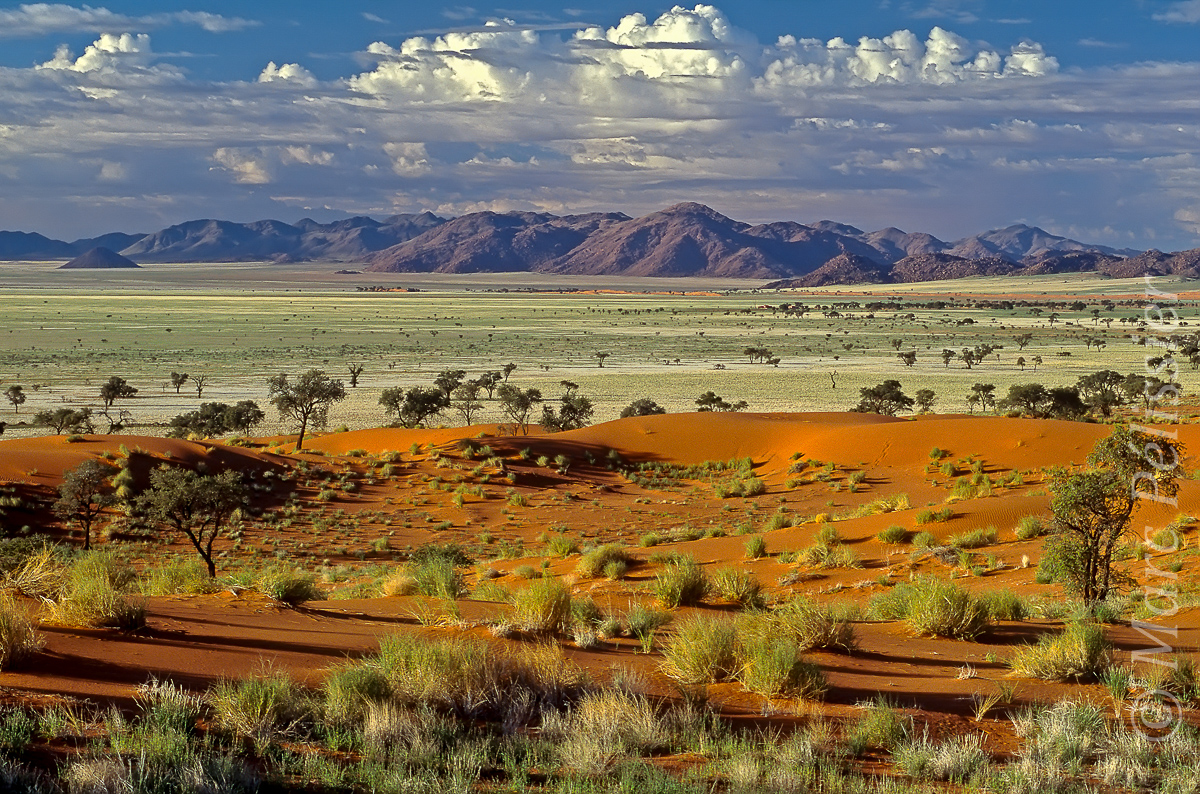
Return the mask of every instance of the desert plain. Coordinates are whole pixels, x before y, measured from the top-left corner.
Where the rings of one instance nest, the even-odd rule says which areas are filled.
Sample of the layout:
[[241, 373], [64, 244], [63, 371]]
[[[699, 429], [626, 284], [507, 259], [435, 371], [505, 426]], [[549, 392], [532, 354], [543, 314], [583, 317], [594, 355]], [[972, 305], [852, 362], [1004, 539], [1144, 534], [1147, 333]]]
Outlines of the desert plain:
[[[2, 669], [4, 773], [17, 790], [624, 791], [1195, 790], [1198, 620], [1196, 562], [1200, 555], [1197, 404], [1186, 359], [1171, 371], [1182, 392], [1151, 417], [1140, 399], [1083, 422], [1005, 414], [966, 401], [975, 384], [1068, 386], [1096, 370], [1142, 373], [1158, 339], [1188, 335], [1198, 293], [1193, 282], [1121, 280], [1072, 275], [775, 292], [749, 282], [332, 274], [329, 265], [159, 265], [100, 276], [31, 263], [6, 269], [0, 296], [0, 386], [22, 384], [28, 401], [5, 409], [0, 455], [6, 589], [38, 633], [37, 649]], [[1054, 467], [1082, 468], [1096, 444], [1131, 422], [1181, 442], [1177, 503], [1141, 505], [1115, 565], [1129, 580], [1092, 616], [1042, 566], [1050, 524]], [[160, 466], [241, 474], [248, 496], [214, 543], [217, 577], [207, 578], [183, 533], [137, 520], [116, 503], [96, 520], [85, 555], [80, 527], [50, 510], [66, 474], [89, 459], [127, 474], [129, 491], [143, 492]], [[490, 399], [469, 426], [448, 410], [422, 428], [394, 428], [378, 402], [382, 389], [426, 385], [448, 368], [474, 376], [512, 364], [511, 383], [541, 390], [552, 405], [568, 381], [596, 407], [591, 425], [559, 433], [512, 427]], [[364, 366], [358, 383], [297, 452], [295, 429], [267, 404], [267, 378], [316, 368], [345, 380], [348, 365]], [[28, 421], [41, 409], [96, 406], [99, 385], [115, 374], [139, 390], [116, 406], [128, 412], [122, 432], [57, 435]], [[246, 437], [165, 438], [168, 420], [207, 401], [257, 400], [268, 419]], [[1100, 665], [1039, 675], [1015, 660], [1082, 625], [1098, 632]], [[906, 617], [906, 598], [936, 585], [948, 601], [979, 606], [969, 632], [928, 632]], [[889, 379], [937, 394], [931, 412], [893, 416], [851, 412], [862, 389]], [[65, 607], [74, 578], [102, 568], [122, 620], [94, 620]], [[748, 404], [744, 412], [697, 412], [695, 399], [707, 390]], [[1167, 303], [1178, 312], [1170, 334], [1147, 329], [1146, 305]], [[637, 398], [655, 399], [666, 414], [617, 418]], [[169, 385], [172, 371], [206, 376], [202, 393]], [[941, 353], [983, 346], [991, 353], [969, 366]], [[746, 348], [767, 348], [779, 362], [750, 361]]]

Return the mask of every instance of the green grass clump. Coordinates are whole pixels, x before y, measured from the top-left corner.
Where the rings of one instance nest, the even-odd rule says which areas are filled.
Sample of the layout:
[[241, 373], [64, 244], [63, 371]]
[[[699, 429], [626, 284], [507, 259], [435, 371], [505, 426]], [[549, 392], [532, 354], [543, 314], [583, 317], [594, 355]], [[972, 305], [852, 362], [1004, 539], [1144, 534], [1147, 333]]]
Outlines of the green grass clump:
[[639, 537], [639, 545], [643, 547], [653, 547], [662, 542], [662, 536], [656, 532], [648, 532]]
[[880, 542], [890, 544], [897, 544], [902, 543], [908, 538], [908, 530], [902, 526], [898, 525], [892, 525], [878, 533], [877, 538]]
[[878, 695], [871, 702], [860, 704], [861, 713], [847, 729], [845, 741], [850, 754], [856, 757], [860, 756], [869, 748], [874, 748], [892, 751], [909, 737], [909, 721], [899, 712], [897, 703], [883, 695]]
[[1009, 590], [998, 590], [996, 591], [988, 591], [980, 596], [980, 600], [993, 621], [1020, 621], [1026, 619], [1031, 613], [1031, 608], [1026, 600]]
[[990, 621], [989, 612], [979, 600], [950, 582], [933, 577], [923, 577], [913, 582], [900, 584], [885, 592], [874, 596], [868, 603], [868, 614], [877, 619], [886, 620], [905, 620], [917, 634], [964, 639], [973, 639], [986, 629]]
[[283, 568], [271, 568], [261, 573], [257, 579], [256, 586], [261, 592], [279, 603], [294, 607], [305, 602], [324, 599], [324, 593], [317, 587], [315, 578], [311, 573]]
[[949, 538], [949, 545], [964, 549], [973, 549], [995, 544], [998, 540], [998, 533], [993, 525], [986, 528], [979, 528], [954, 535]]
[[1045, 534], [1048, 528], [1046, 524], [1041, 517], [1035, 516], [1026, 516], [1019, 519], [1014, 529], [1014, 533], [1018, 539], [1023, 540], [1031, 539]]
[[437, 556], [419, 557], [415, 555], [404, 565], [404, 574], [412, 581], [412, 593], [432, 597], [448, 599], [456, 599], [466, 593], [466, 584], [462, 573], [453, 560]]
[[704, 598], [709, 589], [708, 579], [692, 557], [679, 557], [666, 562], [657, 574], [652, 589], [660, 604], [667, 608], [671, 608], [696, 604]]
[[49, 610], [52, 620], [62, 624], [132, 630], [145, 626], [146, 610], [144, 601], [127, 594], [136, 577], [132, 568], [112, 555], [105, 552], [91, 551], [75, 559], [66, 570], [61, 587]]
[[767, 555], [765, 539], [760, 535], [752, 535], [746, 539], [745, 547], [745, 551], [747, 559], [759, 559]]
[[337, 727], [350, 727], [360, 724], [365, 717], [371, 704], [386, 702], [391, 696], [391, 687], [386, 676], [380, 666], [372, 660], [345, 663], [331, 669], [321, 685], [321, 699], [323, 703], [323, 714], [327, 722]]
[[953, 516], [953, 510], [949, 506], [936, 511], [928, 509], [924, 509], [919, 512], [916, 517], [916, 524], [921, 525], [932, 523], [939, 523], [947, 521]]
[[1078, 622], [1068, 625], [1061, 633], [1043, 635], [1036, 644], [1028, 645], [1018, 651], [1010, 661], [1010, 666], [1015, 674], [1035, 678], [1058, 681], [1073, 679], [1077, 681], [1098, 681], [1112, 662], [1112, 645], [1105, 639], [1102, 627], [1093, 623]]
[[627, 566], [633, 559], [619, 544], [605, 544], [584, 553], [578, 563], [575, 570], [578, 575], [585, 578], [596, 578], [602, 575], [607, 576], [606, 567], [613, 563], [622, 563]]
[[0, 594], [0, 671], [7, 670], [25, 661], [43, 647], [44, 641], [34, 627], [33, 623], [25, 609], [8, 594]]
[[552, 537], [547, 544], [546, 550], [548, 555], [559, 557], [566, 557], [579, 552], [578, 544], [572, 539], [561, 534]]
[[710, 684], [730, 680], [737, 672], [736, 646], [737, 642], [737, 631], [733, 622], [727, 619], [696, 616], [680, 621], [675, 627], [674, 635], [663, 649], [663, 669], [666, 674], [685, 684]]
[[542, 633], [549, 633], [564, 629], [570, 624], [572, 599], [570, 589], [559, 580], [542, 578], [531, 582], [529, 586], [515, 592], [512, 597], [513, 617], [517, 624], [527, 631]]
[[848, 616], [836, 613], [831, 607], [795, 599], [772, 613], [772, 619], [782, 632], [793, 636], [802, 650], [821, 649], [849, 652], [859, 647], [853, 624]]
[[725, 567], [715, 571], [711, 578], [711, 590], [718, 597], [736, 604], [744, 608], [762, 608], [765, 604], [765, 600], [762, 590], [762, 586], [758, 579], [748, 572], [730, 567]]
[[794, 638], [787, 636], [776, 636], [769, 632], [747, 631], [739, 636], [736, 648], [737, 667], [736, 678], [748, 690], [766, 697], [794, 697], [808, 699], [818, 698], [828, 689], [828, 682], [819, 667], [803, 658], [801, 648]]
[[269, 747], [279, 737], [310, 715], [310, 704], [302, 689], [287, 674], [266, 671], [261, 675], [234, 681], [221, 681], [209, 692], [207, 699], [216, 725], [240, 737], [252, 740], [259, 749]]
[[220, 587], [220, 582], [208, 576], [206, 567], [198, 561], [175, 561], [149, 567], [142, 572], [139, 583], [141, 592], [148, 596], [156, 596], [182, 594], [193, 595], [215, 593]]
[[926, 549], [938, 545], [936, 537], [933, 534], [926, 531], [922, 531], [915, 534], [912, 538], [912, 544], [915, 548], [922, 549]]

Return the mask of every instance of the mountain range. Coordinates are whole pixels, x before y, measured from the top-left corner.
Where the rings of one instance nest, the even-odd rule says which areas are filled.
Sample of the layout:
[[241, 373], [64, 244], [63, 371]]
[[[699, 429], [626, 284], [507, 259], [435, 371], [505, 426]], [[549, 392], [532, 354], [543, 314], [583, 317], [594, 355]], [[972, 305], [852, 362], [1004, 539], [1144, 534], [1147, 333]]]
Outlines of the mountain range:
[[114, 233], [67, 243], [32, 233], [0, 232], [0, 260], [66, 260], [96, 248], [108, 248], [135, 262], [330, 261], [360, 263], [366, 271], [463, 273], [528, 271], [574, 275], [679, 276], [774, 279], [772, 286], [817, 286], [829, 284], [909, 282], [983, 275], [1015, 275], [1091, 271], [1115, 277], [1135, 275], [1200, 275], [1200, 249], [1173, 253], [1119, 249], [1084, 243], [1021, 224], [946, 242], [926, 233], [889, 228], [870, 232], [829, 220], [806, 224], [783, 221], [752, 225], [729, 218], [704, 205], [688, 201], [635, 219], [619, 212], [563, 215], [523, 212], [480, 212], [447, 219], [429, 213], [393, 215], [381, 221], [361, 216], [324, 224], [306, 218], [292, 224], [274, 220], [240, 223], [210, 219], [189, 221], [149, 234]]

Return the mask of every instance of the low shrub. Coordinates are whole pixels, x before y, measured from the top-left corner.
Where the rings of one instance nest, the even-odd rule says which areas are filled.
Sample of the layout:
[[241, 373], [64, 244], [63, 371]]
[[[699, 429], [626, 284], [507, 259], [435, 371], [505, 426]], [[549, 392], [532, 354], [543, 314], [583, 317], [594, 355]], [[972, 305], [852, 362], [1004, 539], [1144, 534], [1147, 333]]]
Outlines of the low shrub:
[[680, 557], [666, 562], [657, 574], [652, 589], [657, 599], [664, 607], [671, 608], [695, 604], [702, 600], [709, 590], [709, 582], [703, 571], [692, 557]]
[[348, 727], [359, 725], [366, 715], [370, 704], [384, 702], [391, 697], [391, 687], [386, 676], [378, 663], [371, 660], [344, 663], [331, 669], [322, 683], [321, 688], [324, 718], [331, 724], [340, 727]]
[[622, 547], [616, 544], [605, 544], [584, 553], [578, 563], [575, 570], [578, 575], [585, 578], [595, 578], [606, 574], [605, 569], [610, 563], [619, 562], [627, 565], [633, 559]]
[[466, 590], [465, 580], [455, 561], [449, 558], [429, 557], [419, 557], [415, 555], [405, 564], [404, 573], [413, 581], [413, 593], [422, 595], [453, 600], [465, 594]]
[[923, 531], [915, 534], [912, 539], [912, 545], [918, 549], [927, 549], [933, 546], [938, 545], [936, 537], [931, 533]]
[[577, 543], [564, 535], [559, 534], [551, 538], [547, 544], [547, 554], [559, 557], [566, 557], [578, 553], [579, 549]]
[[0, 671], [7, 670], [22, 663], [43, 647], [44, 641], [36, 629], [26, 610], [7, 594], [0, 594]]
[[260, 573], [255, 586], [265, 595], [280, 603], [293, 607], [308, 601], [324, 600], [324, 593], [316, 586], [316, 580], [313, 574], [293, 569], [279, 568], [271, 568]]
[[1112, 662], [1112, 645], [1105, 639], [1102, 627], [1092, 623], [1078, 622], [1068, 625], [1061, 633], [1042, 635], [1036, 644], [1028, 645], [1018, 651], [1010, 661], [1010, 666], [1015, 674], [1035, 678], [1058, 681], [1073, 679], [1077, 681], [1098, 681]]
[[765, 600], [762, 590], [762, 586], [758, 579], [748, 572], [730, 567], [725, 567], [715, 571], [711, 578], [711, 589], [714, 594], [723, 599], [735, 603], [744, 608], [762, 608], [765, 604]]
[[908, 530], [900, 525], [892, 525], [883, 530], [878, 533], [877, 538], [880, 542], [890, 544], [897, 544], [902, 543], [908, 538]]
[[885, 592], [874, 596], [868, 603], [868, 612], [874, 618], [884, 620], [905, 620], [917, 634], [963, 639], [973, 639], [987, 627], [991, 618], [984, 605], [970, 594], [947, 581], [927, 576], [913, 582], [900, 584]]
[[198, 561], [175, 561], [149, 567], [143, 570], [139, 583], [140, 591], [147, 596], [157, 596], [181, 594], [192, 595], [215, 593], [221, 588], [219, 581], [208, 575], [206, 567]]
[[79, 557], [67, 568], [57, 599], [49, 606], [51, 619], [62, 624], [135, 630], [145, 626], [146, 612], [144, 600], [129, 596], [127, 592], [135, 577], [133, 568], [106, 552], [92, 551]]
[[1020, 621], [1026, 619], [1031, 613], [1030, 605], [1022, 598], [1010, 590], [997, 590], [983, 593], [980, 597], [981, 602], [993, 621]]
[[748, 690], [766, 697], [778, 697], [782, 696], [812, 699], [820, 697], [828, 687], [827, 681], [819, 666], [802, 658], [801, 648], [794, 638], [787, 636], [776, 636], [768, 632], [752, 632], [740, 636], [736, 647], [737, 665], [736, 679]]
[[771, 617], [781, 629], [795, 638], [801, 650], [805, 651], [817, 648], [849, 652], [857, 648], [858, 642], [853, 624], [847, 616], [837, 614], [830, 607], [799, 600], [795, 600], [774, 612]]
[[558, 631], [566, 628], [570, 624], [572, 599], [570, 590], [560, 580], [543, 578], [533, 581], [526, 587], [512, 594], [513, 618], [524, 630], [545, 633]]
[[994, 526], [990, 526], [985, 529], [979, 528], [954, 535], [949, 538], [949, 545], [959, 548], [968, 549], [980, 548], [998, 543], [998, 533]]
[[663, 669], [666, 674], [685, 684], [710, 684], [730, 680], [737, 671], [736, 645], [737, 633], [734, 623], [730, 620], [705, 616], [696, 616], [680, 621], [675, 627], [674, 635], [663, 649]]
[[892, 751], [905, 741], [909, 734], [909, 725], [907, 720], [899, 713], [897, 703], [883, 695], [877, 695], [873, 701], [858, 706], [862, 711], [846, 731], [846, 743], [851, 755], [860, 757], [867, 748], [875, 748]]
[[1019, 540], [1026, 540], [1043, 535], [1048, 531], [1048, 527], [1041, 517], [1035, 516], [1026, 516], [1019, 519], [1014, 529], [1014, 533]]
[[759, 559], [766, 555], [766, 543], [764, 538], [760, 535], [753, 535], [747, 538], [745, 545], [745, 551], [747, 559]]
[[270, 747], [279, 736], [292, 732], [297, 725], [311, 715], [310, 703], [301, 688], [288, 675], [278, 672], [265, 671], [260, 675], [234, 681], [222, 681], [209, 691], [207, 698], [216, 725], [238, 736], [252, 740], [260, 748]]

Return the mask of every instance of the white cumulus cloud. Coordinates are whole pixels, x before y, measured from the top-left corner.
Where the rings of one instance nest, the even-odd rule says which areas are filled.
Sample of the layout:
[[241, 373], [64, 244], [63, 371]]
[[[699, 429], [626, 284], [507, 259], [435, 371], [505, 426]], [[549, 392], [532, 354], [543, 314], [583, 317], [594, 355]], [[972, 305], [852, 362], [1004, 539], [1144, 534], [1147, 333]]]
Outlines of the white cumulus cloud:
[[145, 29], [163, 27], [173, 24], [196, 25], [208, 31], [217, 33], [241, 30], [259, 25], [259, 22], [238, 17], [228, 17], [207, 12], [184, 11], [137, 16], [131, 16], [115, 12], [103, 7], [80, 6], [52, 3], [20, 4], [14, 9], [0, 9], [0, 38], [15, 38], [39, 36], [57, 32], [99, 32], [136, 28]]
[[283, 63], [277, 66], [274, 61], [270, 61], [257, 78], [258, 83], [282, 83], [306, 87], [312, 87], [316, 85], [317, 81], [310, 71], [297, 63]]

